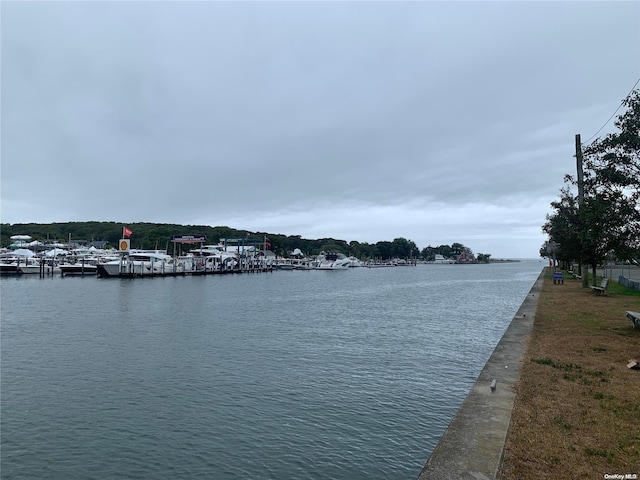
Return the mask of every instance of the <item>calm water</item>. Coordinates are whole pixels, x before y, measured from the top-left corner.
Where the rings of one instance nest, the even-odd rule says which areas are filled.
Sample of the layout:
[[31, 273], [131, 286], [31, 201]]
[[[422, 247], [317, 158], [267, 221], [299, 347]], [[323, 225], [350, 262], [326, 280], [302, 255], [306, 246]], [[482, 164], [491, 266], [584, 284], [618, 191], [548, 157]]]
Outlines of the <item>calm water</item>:
[[310, 271], [157, 279], [35, 278], [6, 278], [1, 280], [1, 474], [3, 479], [159, 479], [209, 478], [214, 479], [415, 479], [544, 265], [536, 260], [516, 263], [484, 265], [427, 265], [334, 272]]

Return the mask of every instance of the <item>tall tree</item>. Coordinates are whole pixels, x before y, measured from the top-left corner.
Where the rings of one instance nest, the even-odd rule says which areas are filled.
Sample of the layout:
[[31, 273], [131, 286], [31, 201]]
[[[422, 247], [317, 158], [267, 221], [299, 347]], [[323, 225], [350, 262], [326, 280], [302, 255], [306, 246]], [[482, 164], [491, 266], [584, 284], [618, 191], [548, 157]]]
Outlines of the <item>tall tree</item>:
[[451, 246], [444, 244], [437, 247], [437, 252], [446, 258], [450, 258], [454, 256], [454, 254]]
[[469, 248], [464, 246], [463, 244], [456, 242], [454, 242], [451, 246], [451, 248], [453, 255], [457, 256], [463, 254], [461, 253], [465, 253], [472, 254], [473, 253]]
[[392, 245], [392, 256], [399, 258], [413, 258], [418, 256], [419, 250], [414, 242], [406, 239], [402, 237], [400, 237], [393, 240]]
[[584, 211], [581, 215], [587, 227], [583, 234], [586, 246], [590, 247], [592, 262], [600, 261], [610, 251], [620, 258], [628, 259], [640, 250], [640, 90], [634, 90], [622, 103], [628, 109], [613, 122], [619, 131], [596, 140], [584, 149], [585, 167], [584, 187], [585, 191], [585, 200]]
[[422, 250], [421, 253], [422, 258], [426, 261], [433, 261], [435, 258], [435, 254], [437, 253], [437, 249], [429, 245]]
[[[637, 254], [640, 244], [640, 92], [636, 89], [622, 103], [628, 108], [614, 123], [619, 131], [597, 140], [584, 148], [584, 200], [580, 206], [567, 187], [563, 189], [559, 200], [550, 204], [556, 212], [548, 217], [543, 229], [551, 239], [561, 244], [556, 255], [565, 260], [586, 261], [592, 268], [592, 282], [596, 283], [595, 274], [597, 265], [611, 252], [620, 258], [628, 259]], [[564, 180], [576, 184], [576, 179], [568, 175]]]
[[[542, 229], [549, 237], [553, 241], [558, 245], [556, 252], [556, 258], [560, 261], [566, 263], [576, 262], [580, 264], [582, 259], [583, 251], [583, 243], [580, 236], [581, 226], [581, 222], [578, 211], [578, 198], [572, 194], [568, 185], [561, 190], [561, 194], [559, 199], [551, 203], [551, 207], [555, 210], [555, 213], [548, 215]], [[547, 255], [546, 251], [543, 255]]]
[[610, 134], [601, 139], [596, 140], [584, 149], [585, 165], [591, 174], [585, 181], [586, 184], [599, 190], [622, 190], [637, 200], [640, 193], [640, 90], [634, 90], [622, 103], [628, 109], [613, 122], [620, 132]]
[[638, 240], [633, 238], [633, 229], [630, 224], [633, 208], [626, 199], [618, 193], [598, 193], [585, 196], [584, 202], [581, 206], [578, 213], [580, 225], [579, 235], [582, 246], [583, 259], [592, 267], [592, 283], [596, 285], [596, 268], [604, 259], [608, 253], [612, 252], [620, 257], [628, 258], [632, 244]]

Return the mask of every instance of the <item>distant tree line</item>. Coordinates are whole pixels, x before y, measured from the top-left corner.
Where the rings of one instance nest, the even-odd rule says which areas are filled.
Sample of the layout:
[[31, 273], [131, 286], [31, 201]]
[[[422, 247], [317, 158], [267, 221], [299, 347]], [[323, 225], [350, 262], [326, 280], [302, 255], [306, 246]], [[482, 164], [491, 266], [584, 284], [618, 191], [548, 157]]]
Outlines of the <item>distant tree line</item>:
[[[588, 145], [582, 150], [578, 148], [576, 154], [583, 156], [583, 180], [579, 181], [578, 175], [565, 175], [565, 187], [561, 189], [559, 198], [550, 204], [554, 212], [548, 215], [542, 228], [550, 240], [540, 250], [541, 256], [555, 256], [558, 261], [568, 264], [589, 265], [592, 273], [592, 280], [595, 284], [596, 268], [608, 258], [612, 259], [637, 262], [640, 257], [640, 90], [634, 90], [622, 103], [628, 109], [616, 119], [615, 124], [619, 132], [611, 134]], [[579, 187], [576, 195], [572, 187]]]
[[[172, 236], [189, 235], [205, 235], [208, 243], [217, 243], [221, 238], [240, 240], [246, 245], [263, 246], [266, 241], [268, 249], [281, 256], [288, 256], [298, 248], [305, 255], [316, 255], [323, 251], [332, 251], [354, 256], [361, 259], [388, 259], [395, 258], [433, 260], [438, 253], [446, 258], [454, 258], [464, 252], [472, 253], [470, 249], [459, 243], [434, 247], [428, 246], [421, 251], [412, 240], [400, 237], [390, 241], [380, 241], [374, 244], [355, 241], [349, 242], [335, 238], [305, 239], [298, 235], [285, 235], [234, 229], [224, 226], [181, 225], [175, 224], [141, 223], [93, 222], [69, 222], [45, 224], [32, 223], [16, 224], [2, 224], [0, 234], [0, 244], [7, 248], [12, 242], [9, 238], [14, 235], [31, 235], [33, 239], [48, 242], [74, 243], [85, 246], [93, 241], [105, 241], [107, 248], [116, 247], [122, 235], [123, 225], [132, 230], [131, 247], [142, 249], [159, 249], [173, 252]], [[198, 246], [183, 246], [178, 247], [183, 253]], [[488, 262], [489, 254], [479, 254], [485, 255]]]

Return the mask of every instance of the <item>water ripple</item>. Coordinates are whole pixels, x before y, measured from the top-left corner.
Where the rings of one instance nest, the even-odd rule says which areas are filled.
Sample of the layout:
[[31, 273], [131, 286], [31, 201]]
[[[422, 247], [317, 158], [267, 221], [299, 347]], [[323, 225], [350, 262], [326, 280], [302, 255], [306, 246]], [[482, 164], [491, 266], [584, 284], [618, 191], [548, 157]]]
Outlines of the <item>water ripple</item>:
[[128, 478], [307, 479], [415, 478], [450, 421], [541, 269], [537, 262], [483, 266], [425, 266], [389, 269], [353, 269], [346, 272], [279, 272], [274, 274], [144, 280], [52, 279], [1, 279], [2, 298], [1, 455], [3, 479], [48, 478]]

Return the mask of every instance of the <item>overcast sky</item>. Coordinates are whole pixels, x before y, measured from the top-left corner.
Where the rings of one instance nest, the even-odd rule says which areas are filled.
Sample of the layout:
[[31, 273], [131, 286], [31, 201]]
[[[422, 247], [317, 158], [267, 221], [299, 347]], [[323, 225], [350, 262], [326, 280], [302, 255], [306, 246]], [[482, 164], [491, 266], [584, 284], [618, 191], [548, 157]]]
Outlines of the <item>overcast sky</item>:
[[[575, 172], [575, 133], [585, 142], [604, 124], [640, 77], [640, 2], [154, 2], [1, 2], [1, 221], [7, 223], [87, 221], [148, 222], [219, 226], [314, 238], [328, 237], [372, 243], [404, 236], [422, 248], [457, 242], [495, 257], [536, 257], [545, 238], [540, 229], [563, 184], [563, 174]], [[612, 120], [599, 135], [615, 131]]]

